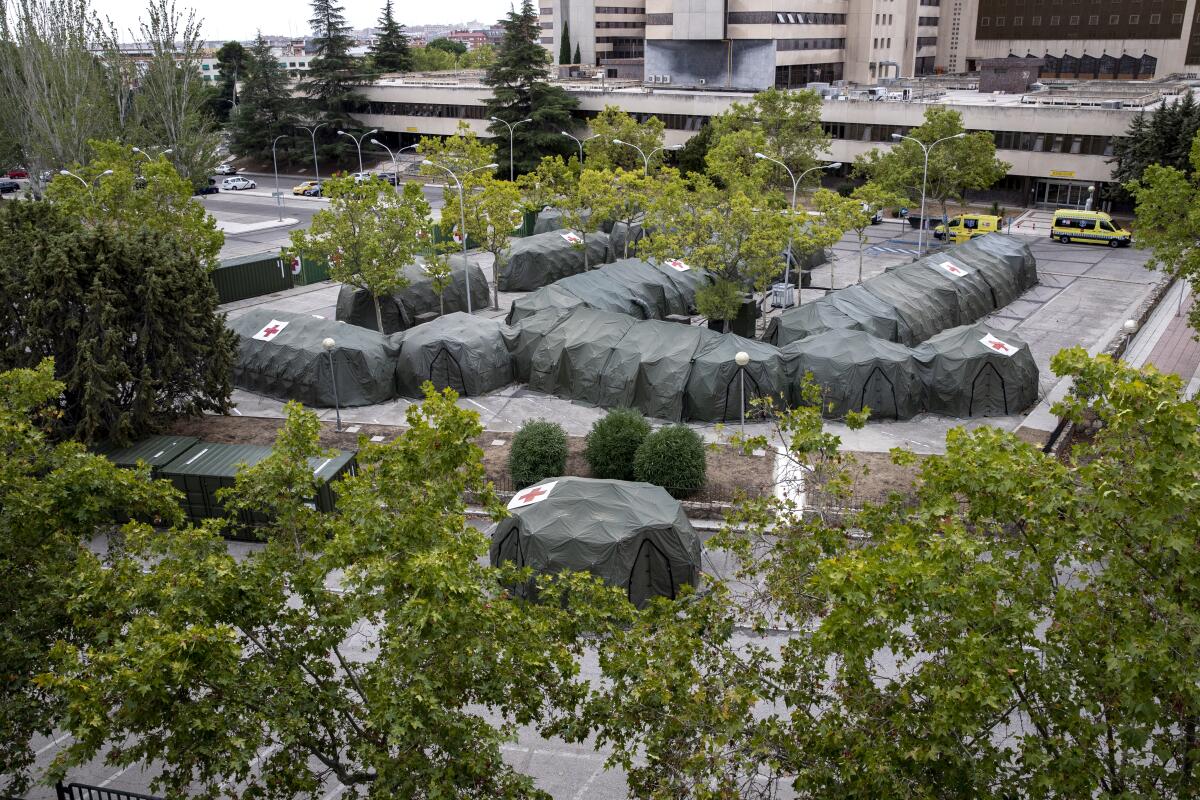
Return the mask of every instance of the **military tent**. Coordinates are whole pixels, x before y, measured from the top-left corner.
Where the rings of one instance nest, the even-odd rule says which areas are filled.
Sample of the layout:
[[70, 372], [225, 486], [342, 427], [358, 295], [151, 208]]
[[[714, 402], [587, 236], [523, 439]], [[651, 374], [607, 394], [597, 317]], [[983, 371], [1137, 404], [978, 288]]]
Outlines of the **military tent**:
[[[369, 405], [390, 400], [396, 396], [395, 362], [401, 347], [401, 336], [387, 336], [375, 331], [310, 315], [267, 308], [255, 309], [227, 323], [240, 337], [239, 355], [234, 370], [234, 384], [240, 388], [284, 400], [296, 400], [310, 406], [331, 407], [337, 402], [343, 406]], [[323, 346], [325, 338], [332, 338], [336, 345], [327, 353]]]
[[645, 319], [661, 319], [673, 314], [688, 314], [693, 312], [696, 289], [708, 282], [705, 274], [678, 262], [673, 266], [634, 259], [626, 259], [586, 272], [569, 276], [513, 301], [507, 320], [511, 325], [547, 307], [569, 308], [581, 305], [594, 309], [611, 311]]
[[954, 294], [957, 305], [957, 319], [971, 321], [980, 319], [996, 309], [992, 288], [983, 273], [971, 265], [958, 254], [938, 253], [901, 266], [888, 269], [887, 273], [898, 277], [906, 282], [922, 288], [928, 292], [939, 292], [947, 289]]
[[[558, 209], [547, 207], [537, 214], [534, 225], [533, 234], [540, 234], [555, 231], [559, 231], [569, 227], [562, 212]], [[605, 223], [600, 225], [600, 230], [606, 233], [610, 232], [612, 228], [612, 223]], [[584, 210], [583, 215], [584, 220], [590, 219], [590, 211]]]
[[875, 337], [863, 331], [832, 330], [825, 333], [789, 344], [781, 350], [785, 356], [793, 356], [793, 402], [800, 402], [800, 381], [809, 373], [821, 389], [823, 415], [838, 418], [869, 406], [872, 419], [907, 419], [920, 412], [923, 406], [924, 390], [917, 364], [910, 348]]
[[[564, 277], [600, 267], [607, 262], [608, 248], [608, 235], [600, 232], [589, 233], [584, 237], [570, 230], [561, 230], [515, 239], [500, 257], [502, 267], [499, 278], [499, 291], [532, 291], [552, 283]], [[586, 267], [585, 258], [584, 241], [586, 241]]]
[[[495, 566], [508, 563], [531, 568], [535, 575], [554, 574], [563, 571], [586, 571], [625, 591], [628, 600], [640, 607], [656, 596], [675, 598], [685, 586], [698, 584], [701, 567], [701, 541], [680, 506], [663, 488], [644, 483], [562, 477], [551, 479], [517, 493], [509, 507], [512, 514], [491, 528], [490, 562]], [[533, 581], [516, 589], [522, 596], [534, 596]]]
[[578, 306], [568, 313], [542, 337], [532, 353], [528, 386], [534, 390], [596, 405], [600, 402], [600, 385], [613, 350], [636, 322], [634, 318], [625, 315], [596, 311]]
[[1038, 283], [1035, 259], [1029, 246], [1017, 237], [1006, 235], [991, 234], [977, 237], [950, 252], [982, 272], [984, 277], [992, 288], [996, 308], [1001, 308], [1014, 301], [1025, 291]]
[[837, 308], [832, 303], [819, 300], [790, 308], [781, 315], [771, 318], [763, 337], [764, 341], [777, 343], [781, 346], [803, 338], [836, 329], [849, 330], [862, 330], [862, 324]]
[[807, 304], [790, 308], [771, 320], [763, 336], [764, 340], [781, 347], [795, 341], [833, 329], [862, 329], [875, 336], [892, 341], [911, 336], [909, 329], [894, 306], [867, 290], [864, 285], [860, 284], [837, 290]]
[[[769, 398], [774, 409], [781, 409], [789, 405], [790, 358], [772, 345], [730, 334], [707, 337], [701, 349], [695, 354], [686, 388], [685, 415], [686, 419], [713, 422], [735, 422], [739, 420], [742, 408], [742, 387], [745, 386], [745, 411], [747, 419], [758, 418], [765, 414], [765, 408], [753, 404], [754, 399]], [[745, 352], [751, 357], [743, 372], [734, 360], [739, 351]]]
[[569, 316], [572, 310], [549, 307], [522, 320], [518, 325], [506, 328], [502, 331], [506, 345], [512, 358], [513, 371], [515, 380], [521, 383], [529, 383], [531, 376], [533, 358], [545, 337], [565, 318]]
[[898, 337], [894, 340], [906, 345], [912, 346], [947, 328], [961, 324], [957, 293], [949, 286], [923, 284], [914, 280], [918, 276], [886, 272], [862, 283], [867, 291], [894, 308], [902, 325], [898, 325]]
[[1038, 369], [1027, 344], [1014, 334], [979, 323], [950, 329], [931, 338], [913, 350], [914, 357], [920, 368], [925, 387], [927, 408], [932, 412], [959, 417], [1000, 416], [1017, 414], [1030, 406], [1038, 399]]
[[644, 236], [644, 231], [642, 225], [638, 223], [630, 224], [623, 222], [615, 222], [609, 234], [609, 262], [635, 257], [637, 253], [637, 245]]
[[[403, 267], [403, 273], [409, 284], [390, 296], [382, 298], [381, 305], [385, 332], [389, 333], [414, 327], [419, 313], [441, 313], [441, 303], [423, 263], [416, 263]], [[465, 270], [462, 255], [456, 254], [449, 257], [452, 282], [445, 290], [441, 299], [446, 313], [467, 310], [466, 292], [469, 281], [472, 310], [487, 308], [490, 303], [489, 285], [486, 277], [478, 266], [470, 262]], [[369, 291], [344, 284], [339, 293], [336, 309], [336, 319], [373, 330], [377, 327], [373, 297]]]
[[684, 420], [685, 392], [692, 370], [692, 361], [697, 350], [723, 336], [706, 328], [681, 325], [677, 323], [649, 320], [634, 324], [613, 347], [602, 374], [597, 404], [605, 408], [628, 407], [636, 408], [647, 416], [678, 422]]
[[422, 384], [430, 380], [438, 391], [450, 387], [461, 396], [477, 396], [502, 387], [512, 382], [512, 360], [505, 343], [501, 323], [497, 320], [478, 317], [456, 312], [410, 330], [405, 335], [404, 345], [396, 362], [396, 379], [399, 393], [407, 397], [422, 398]]

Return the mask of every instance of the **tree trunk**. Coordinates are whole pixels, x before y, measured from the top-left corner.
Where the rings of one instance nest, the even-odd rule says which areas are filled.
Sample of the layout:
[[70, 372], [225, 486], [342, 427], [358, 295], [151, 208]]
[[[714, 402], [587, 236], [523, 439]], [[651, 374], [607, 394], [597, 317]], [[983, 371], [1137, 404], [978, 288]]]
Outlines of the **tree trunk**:
[[499, 253], [494, 253], [492, 290], [493, 302], [492, 309], [499, 310], [498, 291], [499, 273], [501, 261]]
[[829, 261], [830, 267], [830, 284], [829, 291], [832, 292], [834, 288], [834, 261], [832, 255]]
[[444, 305], [444, 292], [439, 292], [439, 316], [445, 316]]
[[863, 271], [863, 243], [860, 238], [859, 245], [859, 253], [858, 276], [857, 283], [861, 284], [863, 279], [862, 275]]
[[381, 305], [378, 296], [374, 293], [372, 293], [373, 301], [375, 310], [377, 325], [377, 329], [381, 334], [384, 333], [384, 327], [382, 318]]

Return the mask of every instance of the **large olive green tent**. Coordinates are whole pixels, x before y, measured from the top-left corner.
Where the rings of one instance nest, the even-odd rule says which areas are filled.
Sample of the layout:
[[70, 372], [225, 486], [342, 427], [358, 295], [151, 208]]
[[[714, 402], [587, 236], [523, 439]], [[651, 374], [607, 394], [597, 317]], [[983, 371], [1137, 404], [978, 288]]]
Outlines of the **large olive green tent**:
[[[569, 571], [586, 571], [623, 590], [630, 601], [641, 608], [653, 597], [676, 598], [685, 586], [698, 584], [701, 567], [701, 543], [680, 505], [663, 488], [644, 483], [559, 476], [518, 492], [509, 507], [511, 515], [491, 528], [490, 562], [496, 566], [507, 563], [531, 568], [535, 576]], [[525, 597], [536, 594], [532, 581], [516, 590]]]
[[[298, 400], [306, 405], [323, 407], [368, 405], [385, 402], [395, 397], [395, 362], [401, 348], [402, 334], [389, 336], [364, 328], [306, 314], [267, 308], [256, 308], [227, 323], [240, 339], [238, 358], [234, 368], [234, 384], [240, 388], [284, 400]], [[334, 347], [327, 352], [322, 343], [328, 338], [334, 339]]]
[[[738, 422], [744, 408], [746, 419], [759, 419], [768, 415], [768, 408], [754, 401], [768, 399], [775, 410], [785, 408], [789, 403], [790, 356], [772, 345], [730, 334], [718, 334], [706, 338], [693, 358], [686, 388], [685, 415], [686, 419], [711, 422]], [[739, 368], [735, 358], [739, 352], [746, 352], [750, 359], [745, 368]], [[743, 385], [745, 393], [743, 406]]]
[[926, 391], [926, 407], [932, 412], [959, 417], [1002, 416], [1018, 414], [1036, 402], [1038, 391], [1038, 369], [1027, 343], [1012, 333], [980, 323], [951, 329], [936, 335], [913, 350], [914, 357], [921, 371]]
[[[402, 269], [408, 284], [389, 296], [381, 299], [381, 308], [385, 333], [391, 333], [410, 328], [417, 324], [417, 316], [424, 313], [441, 313], [443, 306], [446, 314], [467, 309], [467, 286], [470, 286], [472, 310], [476, 311], [488, 307], [491, 301], [488, 280], [478, 265], [468, 262], [465, 268], [462, 254], [453, 254], [449, 259], [451, 270], [451, 283], [440, 296], [433, 286], [432, 279], [423, 263], [409, 264]], [[377, 326], [373, 296], [366, 290], [343, 284], [339, 293], [336, 309], [336, 319], [355, 325], [375, 330]]]
[[512, 383], [512, 360], [505, 343], [502, 322], [458, 312], [416, 327], [405, 333], [404, 345], [396, 361], [396, 376], [399, 394], [414, 398], [422, 397], [422, 385], [429, 380], [439, 392], [449, 387], [461, 396], [477, 396]]
[[596, 404], [604, 408], [630, 407], [638, 409], [646, 416], [678, 422], [684, 420], [686, 391], [692, 371], [694, 355], [697, 351], [722, 335], [706, 328], [682, 325], [678, 323], [651, 320], [639, 322], [628, 329], [623, 337], [613, 345], [602, 372]]
[[870, 407], [872, 419], [908, 419], [923, 410], [924, 388], [912, 350], [902, 345], [872, 336], [864, 331], [833, 330], [787, 345], [782, 352], [795, 358], [790, 363], [793, 370], [793, 402], [800, 402], [800, 382], [808, 373], [821, 390], [821, 410], [824, 415], [835, 418]]
[[558, 230], [515, 239], [500, 255], [499, 290], [509, 292], [532, 291], [552, 283], [564, 277], [597, 268], [608, 261], [608, 234], [595, 232], [584, 235], [568, 230]]

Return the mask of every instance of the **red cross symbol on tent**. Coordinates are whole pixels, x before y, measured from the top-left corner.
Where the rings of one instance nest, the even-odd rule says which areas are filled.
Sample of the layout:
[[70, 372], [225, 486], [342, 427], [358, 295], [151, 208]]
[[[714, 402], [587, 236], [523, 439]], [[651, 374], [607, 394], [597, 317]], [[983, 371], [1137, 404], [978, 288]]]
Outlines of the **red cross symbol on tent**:
[[262, 334], [269, 336], [273, 336], [278, 333], [281, 329], [276, 325], [271, 325], [263, 329]]
[[272, 319], [268, 325], [261, 329], [258, 333], [254, 334], [252, 338], [256, 340], [269, 342], [274, 338], [288, 325], [288, 321], [283, 321]]
[[979, 340], [986, 347], [1005, 356], [1011, 356], [1017, 352], [1017, 348], [1007, 343], [989, 333]]
[[508, 506], [509, 510], [540, 502], [550, 495], [557, 481], [550, 482], [541, 484], [518, 493], [513, 497]]

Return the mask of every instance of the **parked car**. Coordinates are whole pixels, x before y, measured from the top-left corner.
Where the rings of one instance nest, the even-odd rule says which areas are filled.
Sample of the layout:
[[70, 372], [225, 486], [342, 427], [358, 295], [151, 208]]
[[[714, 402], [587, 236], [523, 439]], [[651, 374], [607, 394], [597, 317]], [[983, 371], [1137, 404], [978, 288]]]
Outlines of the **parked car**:
[[222, 163], [216, 168], [215, 173], [218, 175], [236, 175], [238, 171], [238, 168], [228, 163]]
[[4, 179], [0, 179], [0, 194], [15, 192], [20, 190], [20, 185], [16, 180]]
[[6, 177], [10, 179], [25, 179], [29, 177], [28, 171], [22, 167], [15, 167], [7, 171]]
[[195, 189], [194, 195], [207, 195], [216, 194], [220, 191], [218, 187], [214, 185], [209, 185]]
[[304, 194], [311, 197], [322, 197], [322, 185], [318, 183], [307, 190]]
[[386, 181], [393, 186], [397, 185], [397, 176], [395, 172], [379, 172], [379, 177]]
[[319, 190], [319, 183], [316, 181], [309, 180], [311, 181], [305, 181], [293, 187], [292, 192], [293, 195], [309, 195], [311, 190], [315, 188]]
[[368, 172], [356, 172], [351, 174], [356, 183], [360, 183], [371, 180], [374, 177], [372, 173]]
[[224, 190], [232, 190], [255, 189], [257, 186], [255, 182], [244, 177], [237, 176], [224, 179], [219, 187]]

